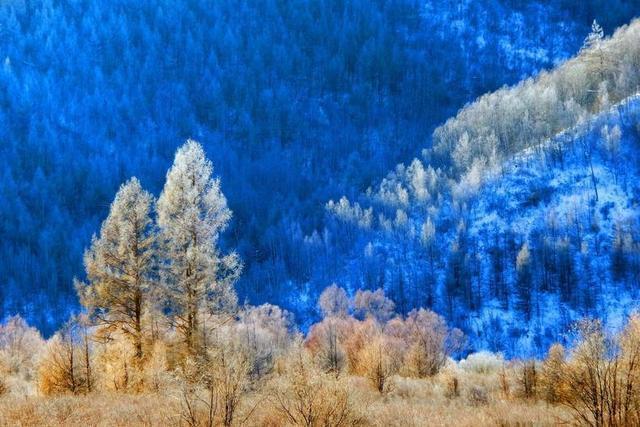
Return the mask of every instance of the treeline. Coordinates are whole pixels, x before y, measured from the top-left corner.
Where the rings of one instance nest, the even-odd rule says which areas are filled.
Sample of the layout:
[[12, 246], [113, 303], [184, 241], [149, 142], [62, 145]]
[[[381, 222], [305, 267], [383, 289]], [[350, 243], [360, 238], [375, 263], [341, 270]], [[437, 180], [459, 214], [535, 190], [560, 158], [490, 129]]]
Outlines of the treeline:
[[[477, 420], [482, 410], [504, 402], [514, 411], [522, 404], [526, 411], [516, 420], [531, 421], [532, 417], [581, 425], [610, 426], [633, 425], [640, 421], [640, 397], [637, 380], [640, 351], [640, 318], [634, 314], [617, 334], [607, 331], [598, 320], [582, 320], [573, 326], [569, 349], [557, 343], [549, 348], [545, 359], [505, 360], [501, 355], [478, 351], [455, 363], [450, 356], [463, 354], [466, 342], [459, 330], [448, 328], [443, 318], [428, 310], [415, 310], [405, 317], [395, 314], [394, 303], [380, 291], [358, 291], [351, 299], [343, 288], [333, 285], [323, 291], [317, 305], [324, 319], [313, 326], [305, 338], [295, 331], [289, 314], [273, 305], [236, 308], [231, 305], [201, 311], [210, 321], [199, 323], [197, 345], [171, 324], [171, 311], [144, 317], [141, 346], [123, 323], [116, 327], [108, 321], [122, 315], [115, 308], [106, 316], [80, 316], [71, 320], [47, 342], [18, 316], [0, 326], [0, 408], [0, 422], [27, 422], [48, 417], [74, 423], [73, 412], [87, 410], [71, 401], [89, 395], [94, 403], [106, 396], [134, 396], [160, 403], [154, 410], [165, 415], [162, 425], [284, 425], [329, 426], [378, 425], [387, 422], [402, 425], [412, 421], [420, 425], [443, 422], [439, 419], [393, 419], [414, 409], [415, 402], [432, 402], [426, 408], [438, 414], [442, 409], [460, 411], [449, 419], [462, 421], [463, 410], [468, 407], [475, 415], [465, 421]], [[102, 406], [87, 420], [104, 422], [123, 406], [118, 402], [115, 408]], [[32, 400], [38, 407], [19, 413], [11, 410], [11, 405], [21, 405]], [[63, 413], [46, 411], [62, 397], [67, 409]], [[509, 417], [498, 414], [498, 418], [480, 419], [489, 422], [501, 422]], [[139, 414], [138, 421], [149, 419], [149, 414]]]

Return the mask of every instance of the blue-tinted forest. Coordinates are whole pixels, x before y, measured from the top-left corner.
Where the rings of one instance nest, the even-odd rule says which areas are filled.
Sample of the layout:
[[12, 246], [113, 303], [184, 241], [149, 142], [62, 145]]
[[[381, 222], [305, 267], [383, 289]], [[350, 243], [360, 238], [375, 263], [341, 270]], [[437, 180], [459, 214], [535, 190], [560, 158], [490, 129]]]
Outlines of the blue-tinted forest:
[[[342, 267], [356, 237], [345, 235], [325, 208], [327, 201], [345, 196], [354, 199], [377, 184], [400, 162], [408, 162], [432, 146], [432, 131], [474, 98], [552, 67], [578, 52], [596, 17], [608, 34], [636, 15], [636, 1], [506, 1], [385, 0], [149, 1], [10, 0], [0, 3], [0, 249], [0, 317], [19, 313], [48, 333], [79, 308], [72, 278], [83, 278], [82, 254], [105, 216], [119, 185], [134, 175], [157, 196], [176, 149], [188, 138], [200, 140], [213, 163], [234, 216], [223, 245], [237, 249], [245, 267], [237, 288], [241, 300], [276, 303], [294, 312], [301, 322], [315, 313], [315, 296], [343, 273]], [[407, 301], [398, 306], [405, 312], [424, 301]], [[433, 167], [448, 165], [446, 158], [434, 156]], [[318, 257], [316, 242], [321, 240], [325, 256]], [[519, 248], [514, 242], [511, 252], [515, 260]]]

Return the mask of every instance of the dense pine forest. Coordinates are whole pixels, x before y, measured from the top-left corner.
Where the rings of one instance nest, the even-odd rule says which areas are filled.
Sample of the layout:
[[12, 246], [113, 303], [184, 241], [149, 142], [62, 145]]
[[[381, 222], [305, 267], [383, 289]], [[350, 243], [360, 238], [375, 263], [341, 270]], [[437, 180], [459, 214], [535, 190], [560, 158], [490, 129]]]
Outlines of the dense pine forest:
[[307, 426], [404, 425], [558, 425], [626, 426], [640, 424], [640, 313], [640, 35], [639, 4], [631, 0], [459, 0], [268, 0], [263, 2], [186, 0], [85, 2], [73, 0], [10, 0], [0, 3], [0, 157], [5, 160], [0, 185], [0, 426], [26, 425], [303, 425]]

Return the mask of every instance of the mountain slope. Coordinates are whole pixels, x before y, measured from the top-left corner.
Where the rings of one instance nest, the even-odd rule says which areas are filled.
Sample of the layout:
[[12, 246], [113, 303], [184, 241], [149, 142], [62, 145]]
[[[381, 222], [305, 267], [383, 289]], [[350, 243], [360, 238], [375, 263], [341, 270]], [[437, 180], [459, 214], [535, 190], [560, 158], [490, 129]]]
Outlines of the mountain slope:
[[[638, 308], [640, 270], [638, 249], [640, 224], [640, 98], [636, 95], [578, 127], [551, 140], [543, 153], [523, 153], [507, 163], [502, 171], [485, 183], [474, 201], [470, 203], [469, 235], [476, 237], [480, 253], [487, 254], [497, 237], [511, 233], [519, 249], [526, 243], [529, 248], [532, 268], [532, 280], [528, 289], [516, 290], [510, 298], [493, 300], [468, 321], [468, 326], [477, 339], [477, 346], [497, 349], [505, 343], [505, 350], [514, 354], [538, 354], [550, 340], [560, 340], [574, 321], [585, 315], [601, 318], [611, 326], [621, 326], [624, 315]], [[506, 281], [518, 282], [517, 254], [515, 263], [505, 269]], [[545, 155], [553, 147], [563, 147], [562, 163]], [[479, 259], [486, 274], [491, 273], [490, 256]], [[531, 322], [525, 322], [529, 310]], [[618, 266], [617, 256], [624, 261]]]
[[[586, 315], [602, 317], [614, 325], [622, 313], [634, 307], [635, 285], [640, 281], [638, 203], [638, 122], [637, 71], [640, 22], [635, 21], [607, 40], [597, 37], [574, 59], [539, 77], [485, 96], [465, 108], [435, 133], [436, 146], [407, 166], [401, 164], [378, 185], [352, 202], [345, 198], [327, 203], [328, 214], [335, 220], [328, 235], [341, 240], [347, 264], [328, 268], [335, 280], [351, 289], [382, 287], [396, 301], [401, 313], [422, 305], [434, 308], [469, 333], [474, 347], [505, 351], [512, 355], [528, 355], [541, 351], [553, 340], [561, 340], [573, 321]], [[610, 108], [611, 99], [623, 101]]]
[[[326, 228], [322, 205], [332, 197], [356, 195], [398, 163], [416, 155], [435, 126], [475, 97], [560, 62], [577, 49], [586, 30], [583, 16], [575, 20], [560, 4], [498, 0], [466, 1], [365, 0], [308, 0], [251, 2], [190, 0], [80, 2], [73, 0], [0, 1], [0, 154], [5, 162], [0, 178], [0, 301], [0, 317], [18, 312], [49, 333], [78, 306], [71, 279], [83, 276], [82, 256], [120, 183], [136, 175], [144, 187], [157, 195], [175, 149], [190, 137], [200, 141], [213, 161], [234, 214], [231, 231], [225, 236], [229, 246], [238, 248], [246, 267], [238, 288], [243, 299], [288, 304], [289, 297], [311, 280], [316, 292], [327, 284], [315, 272], [314, 259], [304, 256], [304, 236]], [[607, 17], [615, 12], [596, 6]]]

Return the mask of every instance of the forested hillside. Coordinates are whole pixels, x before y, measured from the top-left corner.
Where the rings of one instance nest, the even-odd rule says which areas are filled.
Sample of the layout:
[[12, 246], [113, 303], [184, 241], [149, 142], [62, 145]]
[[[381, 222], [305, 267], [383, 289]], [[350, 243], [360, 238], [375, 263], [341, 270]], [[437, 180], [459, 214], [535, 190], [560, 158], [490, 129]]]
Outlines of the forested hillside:
[[401, 313], [417, 306], [433, 307], [471, 335], [475, 345], [513, 355], [538, 355], [553, 341], [561, 340], [574, 322], [584, 316], [595, 316], [616, 327], [636, 306], [640, 278], [639, 167], [640, 142], [639, 61], [640, 21], [634, 21], [606, 39], [596, 23], [579, 54], [554, 70], [479, 98], [434, 131], [434, 146], [407, 166], [400, 164], [379, 184], [352, 202], [346, 198], [329, 202], [327, 209], [337, 220], [336, 228], [353, 246], [344, 245], [351, 261], [338, 274], [340, 282], [356, 288], [382, 287], [400, 306]]
[[396, 163], [409, 160], [431, 145], [431, 131], [473, 98], [554, 65], [578, 50], [593, 18], [602, 18], [608, 32], [634, 15], [631, 2], [587, 2], [576, 10], [575, 2], [553, 1], [530, 2], [498, 0], [468, 1], [361, 0], [327, 1], [310, 0], [251, 2], [188, 0], [83, 2], [72, 0], [11, 0], [0, 3], [0, 154], [4, 165], [0, 178], [0, 255], [0, 317], [19, 312], [49, 332], [78, 307], [72, 284], [73, 276], [83, 277], [81, 257], [120, 183], [134, 175], [156, 195], [176, 146], [191, 136], [200, 140], [214, 163], [235, 218], [224, 241], [238, 250], [246, 269], [238, 285], [241, 299], [282, 303], [304, 318], [316, 309], [303, 297], [316, 295], [332, 274], [317, 274], [314, 242], [322, 241], [330, 253], [345, 243], [327, 227], [323, 204], [342, 195], [354, 197], [385, 175]]
[[48, 332], [78, 306], [71, 280], [83, 277], [81, 257], [120, 183], [135, 174], [154, 194], [158, 192], [175, 146], [190, 137], [199, 139], [214, 162], [235, 217], [223, 241], [237, 249], [246, 267], [238, 286], [241, 300], [278, 302], [294, 310], [302, 320], [316, 311], [311, 301], [334, 274], [322, 271], [305, 245], [322, 240], [326, 251], [337, 255], [345, 242], [327, 226], [323, 204], [344, 195], [352, 198], [380, 180], [396, 163], [409, 160], [431, 145], [431, 131], [473, 98], [554, 65], [577, 51], [593, 17], [603, 18], [609, 32], [635, 13], [628, 3], [589, 2], [576, 11], [574, 2], [466, 1], [461, 2], [397, 0], [324, 2], [318, 0], [251, 2], [160, 1], [142, 4], [124, 0], [86, 4], [72, 0], [8, 1], [0, 4], [0, 138], [1, 144], [0, 281], [1, 315], [22, 313]]
[[637, 0], [68, 0], [0, 0], [0, 301], [0, 425], [291, 426], [321, 427], [378, 426], [578, 425], [620, 427], [640, 425], [640, 17]]
[[[322, 318], [300, 334], [290, 313], [272, 304], [238, 306], [234, 285], [242, 270], [236, 253], [220, 250], [219, 239], [232, 217], [218, 179], [200, 143], [190, 140], [178, 149], [158, 198], [143, 188], [134, 176], [119, 187], [108, 214], [84, 255], [87, 280], [75, 282], [83, 313], [71, 317], [48, 340], [17, 315], [0, 324], [0, 423], [10, 425], [174, 425], [380, 426], [520, 425], [529, 423], [628, 426], [640, 420], [639, 392], [640, 318], [636, 312], [625, 317], [613, 331], [599, 320], [583, 319], [567, 331], [568, 346], [556, 343], [547, 348], [545, 358], [507, 359], [500, 353], [474, 350], [482, 331], [498, 337], [501, 331], [496, 323], [475, 331], [470, 342], [460, 329], [449, 326], [443, 316], [422, 307], [406, 312], [406, 300], [397, 305], [382, 289], [348, 291], [334, 284], [322, 291], [316, 303]], [[533, 263], [526, 245], [517, 254], [517, 281], [526, 290], [538, 288], [531, 283]], [[638, 99], [629, 99], [627, 104], [600, 116], [584, 127], [587, 132], [635, 109]], [[529, 189], [507, 179], [498, 179], [493, 190], [500, 196], [514, 189]], [[616, 256], [613, 270], [624, 277], [630, 259], [625, 248]], [[520, 298], [517, 312], [509, 312], [526, 320], [532, 316]], [[523, 159], [531, 175], [543, 171], [534, 159]], [[564, 144], [577, 168], [582, 158], [570, 144]], [[507, 205], [515, 201], [521, 219], [524, 215], [517, 196], [504, 198]], [[558, 312], [550, 305], [547, 324], [554, 325]], [[591, 189], [578, 181], [576, 191]], [[562, 263], [563, 272], [570, 273], [569, 263]], [[559, 192], [572, 190], [571, 185], [563, 185]], [[501, 348], [513, 353], [508, 341]], [[456, 270], [461, 273], [467, 267], [460, 263]], [[492, 199], [485, 193], [478, 201]], [[630, 174], [620, 173], [623, 183]], [[620, 153], [632, 154], [621, 146]]]

